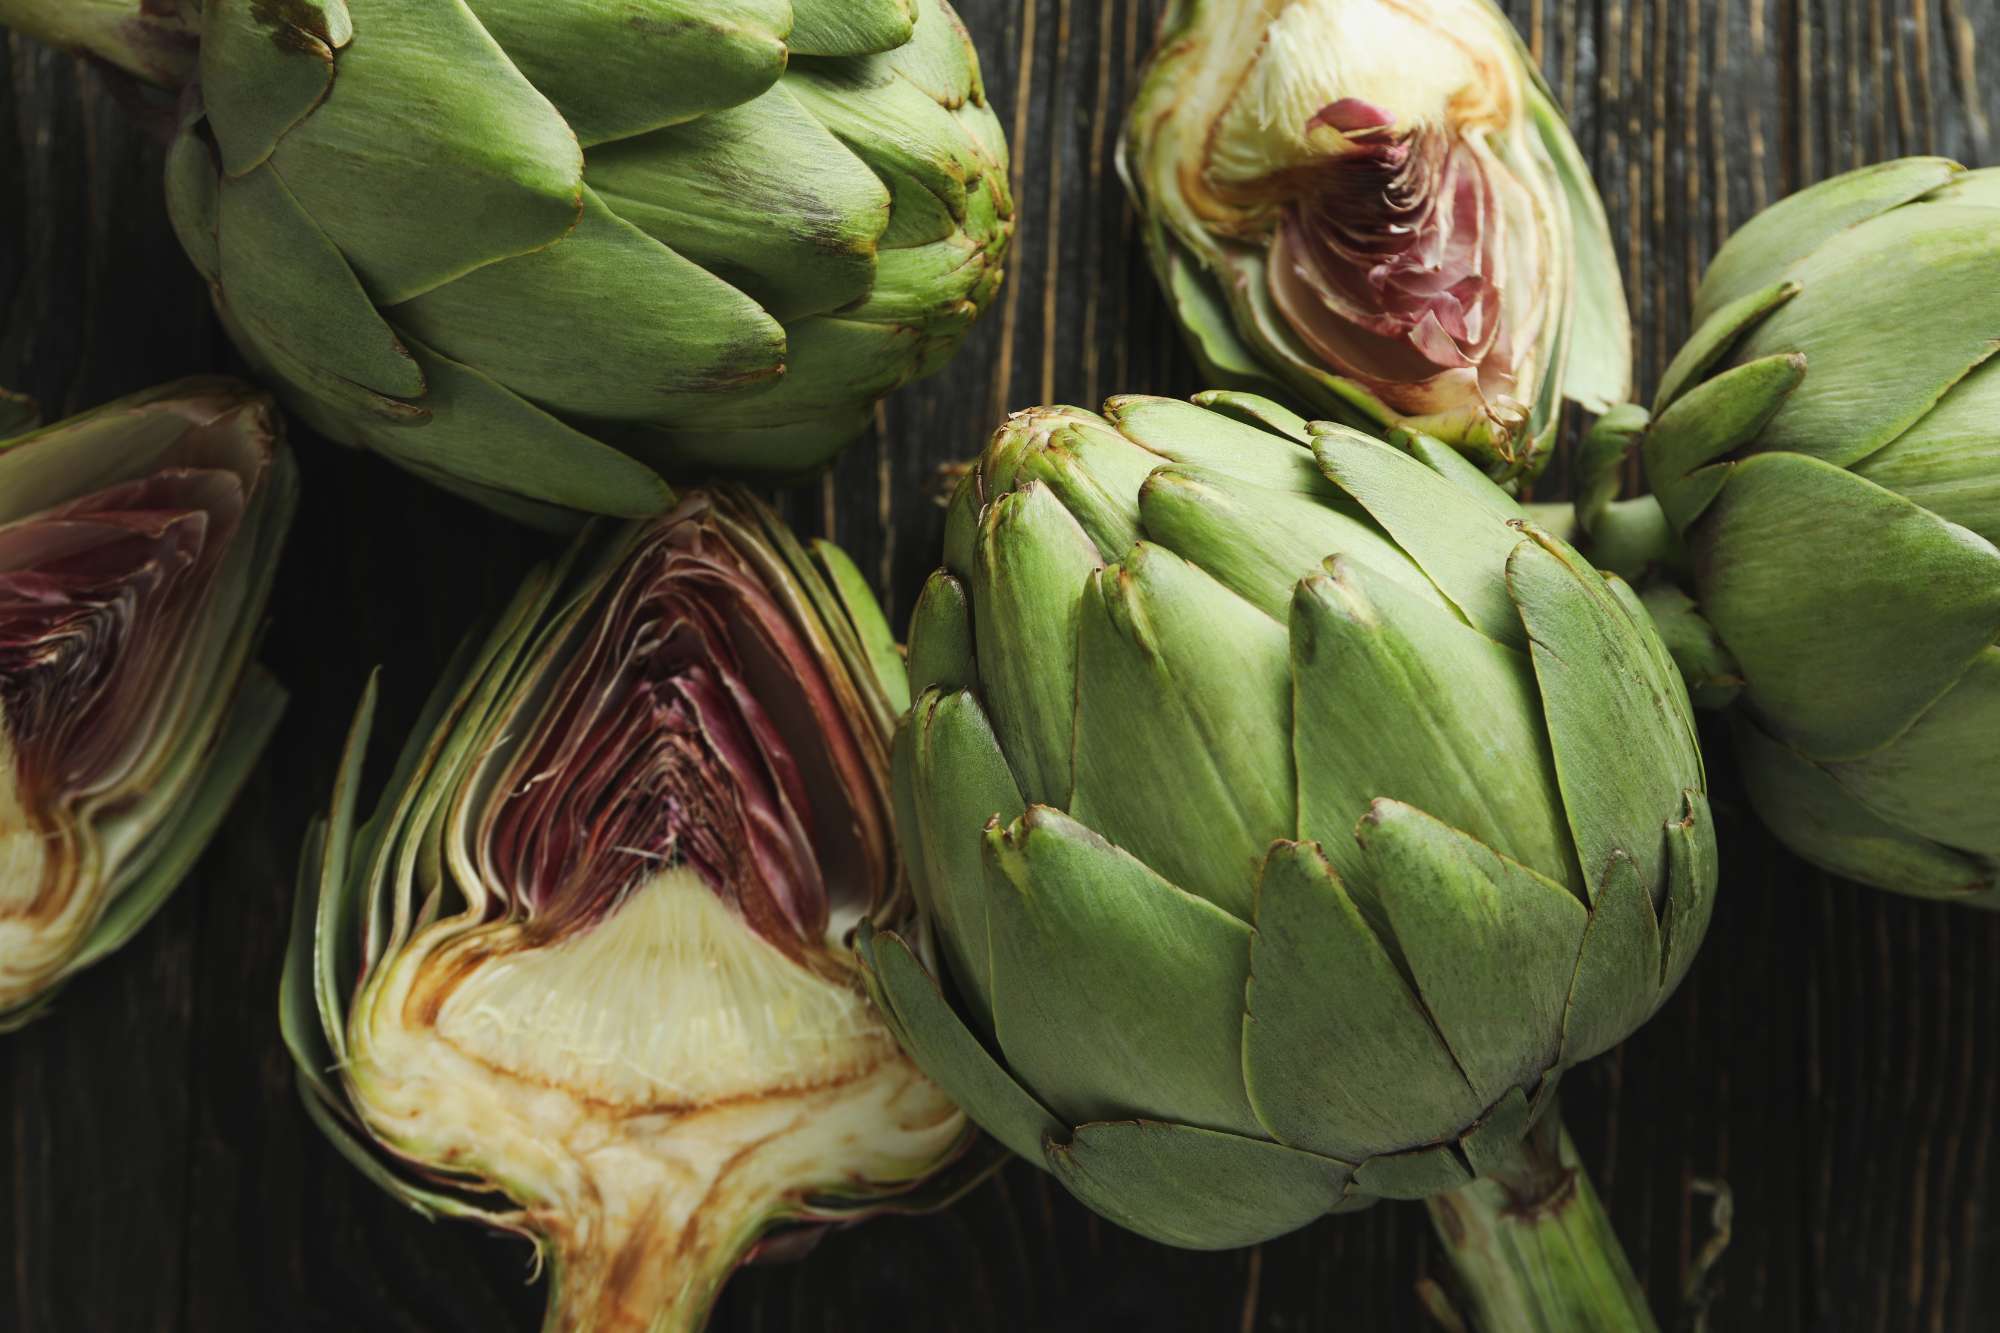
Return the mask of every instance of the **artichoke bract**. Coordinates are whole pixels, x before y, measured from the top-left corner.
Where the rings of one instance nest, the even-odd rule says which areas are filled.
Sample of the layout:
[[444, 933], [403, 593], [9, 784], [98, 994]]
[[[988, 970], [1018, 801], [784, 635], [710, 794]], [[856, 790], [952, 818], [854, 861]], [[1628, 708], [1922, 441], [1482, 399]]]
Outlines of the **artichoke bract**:
[[547, 507], [641, 517], [668, 505], [659, 471], [791, 476], [823, 463], [863, 429], [882, 394], [943, 364], [997, 289], [1013, 225], [1005, 145], [966, 32], [944, 0], [302, 0], [287, 4], [138, 0], [71, 11], [72, 0], [0, 0], [0, 20], [95, 50], [142, 72], [200, 37], [187, 113], [168, 162], [168, 201], [177, 231], [240, 349], [299, 415], [331, 438], [375, 449], [419, 473], [508, 513], [554, 521]]
[[896, 739], [897, 822], [937, 943], [879, 930], [862, 946], [885, 1006], [918, 1061], [991, 1133], [1110, 1219], [1169, 1244], [1211, 1248], [1251, 1243], [1380, 1197], [1422, 1199], [1509, 1167], [1567, 1067], [1607, 1049], [1647, 1018], [1680, 981], [1705, 930], [1715, 884], [1713, 832], [1689, 707], [1680, 680], [1630, 591], [1527, 522], [1517, 504], [1444, 444], [1409, 436], [1410, 452], [1244, 394], [1208, 393], [1194, 401], [1115, 397], [1100, 414], [1060, 406], [1018, 414], [1000, 429], [956, 495], [947, 522], [945, 566], [925, 585], [908, 637], [914, 710]]
[[[0, 444], [0, 1031], [39, 1014], [60, 983], [121, 946], [157, 911], [191, 868], [266, 744], [285, 703], [282, 688], [251, 660], [276, 561], [295, 503], [295, 477], [270, 400], [231, 380], [201, 379], [165, 386]], [[27, 424], [27, 405], [10, 397], [0, 408], [13, 427]]]
[[1629, 394], [1630, 323], [1602, 206], [1559, 110], [1504, 16], [1487, 0], [1179, 0], [1169, 8], [1127, 124], [1120, 157], [1160, 282], [1206, 373], [1219, 385], [1281, 391], [1319, 413], [1360, 425], [1408, 425], [1458, 447], [1500, 481], [1540, 471], [1565, 395], [1598, 410]]
[[532, 577], [482, 646], [465, 653], [418, 725], [372, 819], [356, 824], [358, 786], [375, 693], [365, 698], [326, 820], [307, 847], [280, 1011], [307, 1107], [337, 1145], [372, 1177], [423, 1214], [472, 1218], [532, 1238], [552, 1275], [548, 1329], [697, 1329], [726, 1274], [775, 1226], [853, 1219], [910, 1196], [967, 1141], [963, 1114], [903, 1055], [870, 1004], [845, 936], [859, 920], [899, 921], [908, 903], [888, 811], [890, 729], [908, 697], [895, 644], [857, 571], [830, 545], [809, 555], [759, 502], [726, 490], [691, 494], [662, 519], [584, 535], [559, 567]]
[[1743, 685], [1735, 725], [1747, 789], [1764, 820], [1797, 853], [1828, 870], [1888, 889], [2000, 907], [2000, 372], [2000, 171], [1968, 171], [1940, 159], [1905, 159], [1847, 174], [1793, 195], [1746, 224], [1718, 253], [1697, 294], [1696, 331], [1667, 372], [1642, 443], [1647, 472], [1660, 505], [1689, 548], [1696, 604]]

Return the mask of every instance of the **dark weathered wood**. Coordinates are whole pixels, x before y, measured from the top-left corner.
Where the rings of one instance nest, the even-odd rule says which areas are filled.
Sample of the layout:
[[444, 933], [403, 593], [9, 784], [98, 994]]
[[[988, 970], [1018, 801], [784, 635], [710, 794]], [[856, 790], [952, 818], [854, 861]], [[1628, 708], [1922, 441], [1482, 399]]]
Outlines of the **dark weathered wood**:
[[[337, 1159], [299, 1112], [273, 1006], [298, 837], [323, 798], [348, 711], [372, 665], [386, 663], [383, 733], [393, 737], [478, 609], [494, 607], [546, 545], [363, 456], [301, 438], [307, 498], [273, 606], [266, 658], [294, 690], [294, 706], [257, 781], [186, 889], [122, 956], [73, 985], [52, 1018], [0, 1042], [1, 1326], [31, 1332], [533, 1328], [540, 1305], [524, 1245], [408, 1214]], [[1712, 1221], [1698, 1179], [1727, 1183], [1735, 1237], [1713, 1273], [1713, 1329], [1963, 1331], [2000, 1327], [1995, 1230], [1984, 1206], [2000, 1184], [1990, 1129], [2000, 1062], [2000, 921], [1830, 883], [1771, 846], [1724, 775], [1718, 777], [1727, 883], [1704, 958], [1667, 1011], [1621, 1050], [1569, 1076], [1564, 1111], [1656, 1304], [1671, 1321]], [[1643, 388], [1686, 332], [1686, 305], [1702, 264], [1731, 226], [1789, 189], [1873, 158], [1923, 150], [1988, 161], [2000, 108], [2000, 18], [1990, 0], [1508, 0], [1597, 169], [1633, 298]], [[1131, 390], [1182, 393], [1199, 388], [1151, 283], [1112, 165], [1119, 118], [1159, 0], [962, 0], [1014, 148], [1022, 226], [1011, 277], [998, 306], [949, 370], [885, 403], [876, 433], [785, 505], [802, 527], [841, 539], [903, 617], [934, 560], [943, 515], [930, 499], [937, 465], [970, 454], [1007, 409]], [[1244, 1252], [1192, 1256], [1160, 1249], [1094, 1219], [1035, 1171], [1016, 1165], [939, 1219], [888, 1219], [829, 1237], [805, 1261], [743, 1273], [717, 1310], [716, 1330], [1314, 1330], [1418, 1327], [1412, 1283], [1439, 1264], [1420, 1209], [1386, 1206]], [[67, 411], [171, 376], [233, 364], [161, 216], [157, 154], [89, 69], [14, 39], [0, 72], [0, 380]]]

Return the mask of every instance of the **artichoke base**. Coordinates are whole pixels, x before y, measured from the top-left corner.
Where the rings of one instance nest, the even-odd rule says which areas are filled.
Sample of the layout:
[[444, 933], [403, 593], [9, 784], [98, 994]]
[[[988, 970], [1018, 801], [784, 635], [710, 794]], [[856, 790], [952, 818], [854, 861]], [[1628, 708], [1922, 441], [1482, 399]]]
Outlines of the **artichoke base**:
[[[655, 876], [594, 927], [560, 942], [505, 951], [496, 947], [523, 933], [520, 923], [433, 922], [368, 988], [356, 1006], [349, 1085], [368, 1128], [395, 1151], [442, 1178], [498, 1188], [521, 1210], [509, 1221], [536, 1237], [553, 1275], [548, 1331], [697, 1329], [722, 1282], [772, 1222], [840, 1217], [838, 1196], [850, 1183], [916, 1181], [963, 1134], [963, 1115], [904, 1055], [846, 980], [808, 969], [759, 937], [685, 868]], [[584, 1036], [570, 1016], [583, 1011], [623, 1021]], [[689, 986], [690, 950], [702, 955], [693, 972], [713, 984]], [[685, 1081], [722, 1072], [729, 1083]]]

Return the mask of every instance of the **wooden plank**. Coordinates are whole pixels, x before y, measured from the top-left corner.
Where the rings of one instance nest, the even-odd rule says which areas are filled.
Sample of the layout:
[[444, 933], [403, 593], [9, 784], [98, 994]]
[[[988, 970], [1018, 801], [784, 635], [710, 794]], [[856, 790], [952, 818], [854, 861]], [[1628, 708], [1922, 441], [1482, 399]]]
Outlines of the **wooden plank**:
[[[383, 732], [394, 737], [476, 611], [494, 606], [547, 544], [445, 498], [371, 458], [301, 438], [307, 498], [274, 605], [267, 655], [299, 700], [244, 804], [185, 892], [120, 958], [79, 982], [52, 1019], [0, 1042], [0, 1105], [5, 1111], [0, 1325], [24, 1331], [532, 1328], [541, 1305], [522, 1244], [408, 1214], [337, 1159], [299, 1112], [272, 1010], [298, 836], [323, 798], [349, 708], [371, 666], [386, 662]], [[1727, 777], [1726, 738], [1713, 737], [1728, 879], [1706, 951], [1679, 997], [1633, 1042], [1566, 1079], [1564, 1111], [1656, 1304], [1671, 1324], [1712, 1222], [1702, 1179], [1728, 1183], [1735, 1235], [1714, 1276], [1710, 1328], [1973, 1333], [2000, 1324], [1987, 1203], [2000, 1185], [1990, 1139], [2000, 1043], [2000, 921], [1830, 883], [1770, 844]], [[1919, 150], [1988, 161], [2000, 102], [2000, 15], [1988, 0], [1509, 0], [1508, 7], [1567, 105], [1602, 186], [1633, 302], [1641, 383], [1648, 386], [1680, 340], [1700, 267], [1733, 225], [1786, 191], [1862, 161]], [[962, 0], [993, 98], [1013, 136], [1020, 236], [1004, 295], [947, 371], [885, 402], [874, 430], [824, 478], [783, 499], [796, 523], [844, 542], [902, 619], [935, 559], [943, 513], [932, 500], [939, 466], [970, 455], [1007, 410], [1128, 391], [1184, 393], [1200, 387], [1153, 287], [1113, 165], [1120, 116], [1161, 0]], [[940, 1219], [889, 1219], [827, 1237], [805, 1261], [746, 1271], [725, 1294], [713, 1326], [728, 1333], [911, 1327], [941, 1330], [1297, 1330], [1418, 1328], [1413, 1282], [1439, 1268], [1421, 1209], [1388, 1205], [1240, 1253], [1178, 1255], [1099, 1222], [1032, 1169], [1015, 1165]], [[232, 362], [160, 215], [157, 153], [89, 69], [14, 39], [0, 73], [0, 380], [68, 410], [155, 381]]]

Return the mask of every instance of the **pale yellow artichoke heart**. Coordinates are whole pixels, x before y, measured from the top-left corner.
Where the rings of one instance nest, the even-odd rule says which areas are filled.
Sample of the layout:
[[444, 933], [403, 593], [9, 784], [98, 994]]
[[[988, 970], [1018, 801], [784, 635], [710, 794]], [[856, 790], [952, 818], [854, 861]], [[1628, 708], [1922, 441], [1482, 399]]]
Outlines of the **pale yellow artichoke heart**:
[[[22, 799], [16, 752], [0, 710], [0, 1012], [26, 1001], [48, 984], [75, 953], [80, 940], [95, 923], [102, 905], [95, 895], [79, 891], [75, 860], [61, 855], [62, 831], [48, 829]], [[51, 883], [54, 876], [62, 876], [67, 882]]]
[[[350, 1078], [362, 1113], [386, 1142], [420, 1162], [491, 1179], [528, 1211], [558, 1249], [566, 1281], [616, 1281], [634, 1308], [671, 1304], [689, 1295], [626, 1287], [641, 1268], [666, 1281], [704, 1271], [685, 1256], [729, 1251], [808, 1193], [838, 1189], [850, 1179], [909, 1179], [929, 1168], [962, 1131], [961, 1113], [901, 1052], [857, 986], [810, 971], [758, 935], [689, 868], [660, 871], [596, 925], [545, 945], [527, 944], [519, 922], [474, 926], [452, 918], [425, 927], [356, 1006]], [[635, 1264], [637, 1257], [674, 1254], [676, 1263]]]

